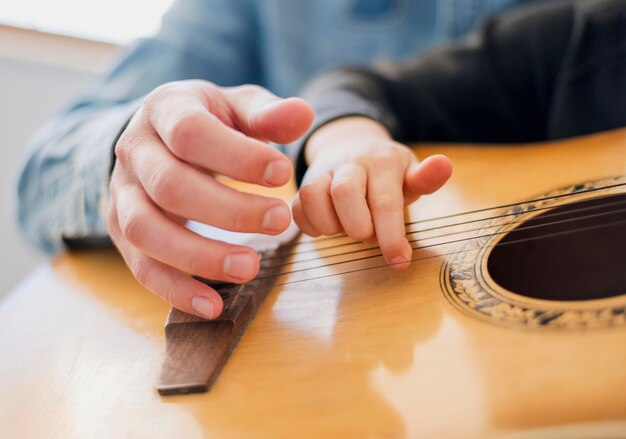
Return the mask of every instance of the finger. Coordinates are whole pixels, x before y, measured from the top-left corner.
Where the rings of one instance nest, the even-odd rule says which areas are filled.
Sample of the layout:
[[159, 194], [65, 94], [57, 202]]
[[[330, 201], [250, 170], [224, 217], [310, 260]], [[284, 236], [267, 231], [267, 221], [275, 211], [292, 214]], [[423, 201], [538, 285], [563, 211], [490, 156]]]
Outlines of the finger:
[[305, 177], [305, 181], [299, 191], [299, 198], [305, 215], [312, 226], [320, 233], [326, 235], [333, 235], [339, 233], [343, 229], [335, 211], [330, 192], [330, 187], [332, 180], [332, 175], [329, 173], [324, 173], [316, 176]]
[[285, 184], [291, 176], [292, 168], [288, 158], [275, 149], [260, 141], [247, 136], [227, 125], [218, 115], [229, 111], [228, 105], [220, 95], [216, 94], [209, 108], [203, 98], [186, 90], [178, 92], [162, 92], [158, 95], [158, 101], [149, 106], [148, 115], [150, 122], [164, 143], [175, 156], [185, 161], [199, 166], [205, 169], [243, 181], [268, 186], [275, 186]]
[[314, 115], [312, 108], [302, 99], [296, 98], [281, 99], [262, 87], [248, 85], [226, 89], [225, 93], [236, 118], [236, 126], [248, 135], [260, 139], [283, 144], [292, 142], [303, 136], [310, 127], [313, 121]]
[[116, 219], [109, 224], [110, 234], [129, 268], [139, 283], [152, 292], [179, 310], [208, 319], [215, 319], [221, 314], [223, 307], [223, 301], [217, 292], [208, 286], [180, 272], [172, 267], [168, 266], [145, 255], [136, 250], [125, 241]]
[[427, 158], [420, 163], [415, 159], [408, 168], [405, 177], [404, 187], [405, 203], [408, 204], [414, 201], [422, 195], [433, 193], [445, 184], [452, 174], [452, 164], [449, 158], [443, 155], [434, 155]]
[[306, 216], [302, 207], [302, 204], [297, 193], [292, 203], [292, 212], [293, 218], [295, 222], [303, 233], [313, 237], [317, 237], [321, 234], [311, 223]]
[[180, 217], [194, 220], [232, 231], [274, 234], [280, 233], [288, 227], [291, 220], [290, 210], [282, 200], [245, 193], [221, 184], [210, 176], [177, 159], [161, 144], [160, 140], [156, 139], [152, 142], [147, 141], [137, 146], [135, 151], [129, 159], [130, 166], [152, 200], [163, 209]]
[[210, 279], [239, 283], [250, 280], [257, 274], [259, 267], [258, 257], [252, 249], [205, 238], [177, 224], [168, 218], [152, 204], [147, 195], [139, 187], [127, 186], [118, 190], [115, 195], [117, 207], [118, 222], [124, 238], [143, 253], [167, 265], [175, 267], [183, 271]]
[[346, 165], [337, 170], [334, 175], [330, 190], [333, 204], [338, 218], [346, 233], [354, 239], [360, 241], [364, 241], [371, 240], [374, 235], [374, 230], [370, 213], [366, 200], [367, 184], [367, 175], [365, 170], [361, 167], [354, 165]]
[[392, 165], [384, 167], [378, 167], [378, 172], [369, 172], [368, 177], [368, 203], [371, 213], [377, 238], [382, 252], [387, 262], [394, 268], [403, 269], [409, 267], [412, 250], [406, 238], [403, 211], [402, 174]]

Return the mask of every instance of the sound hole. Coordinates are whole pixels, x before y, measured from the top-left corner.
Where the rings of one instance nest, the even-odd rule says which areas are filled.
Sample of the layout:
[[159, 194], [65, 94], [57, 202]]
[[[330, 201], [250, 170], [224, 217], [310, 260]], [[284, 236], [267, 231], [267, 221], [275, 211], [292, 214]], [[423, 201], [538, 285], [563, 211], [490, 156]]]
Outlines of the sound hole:
[[487, 268], [491, 276], [500, 286], [518, 294], [539, 299], [566, 301], [591, 300], [611, 297], [626, 294], [626, 193], [573, 203], [557, 207], [528, 220], [508, 233], [493, 249], [488, 258]]

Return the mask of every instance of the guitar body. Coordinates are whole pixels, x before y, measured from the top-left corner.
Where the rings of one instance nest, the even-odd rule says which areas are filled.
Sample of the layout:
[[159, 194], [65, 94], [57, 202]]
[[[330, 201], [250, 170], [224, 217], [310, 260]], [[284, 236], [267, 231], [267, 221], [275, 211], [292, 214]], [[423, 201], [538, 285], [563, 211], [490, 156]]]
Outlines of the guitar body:
[[[111, 344], [120, 343], [116, 355], [133, 357], [131, 377], [121, 368], [102, 368], [102, 376], [82, 377], [81, 386], [91, 386], [94, 379], [104, 393], [114, 392], [97, 406], [116, 427], [86, 428], [82, 432], [125, 432], [130, 436], [166, 437], [174, 431], [182, 437], [286, 437], [563, 438], [626, 437], [626, 291], [582, 298], [557, 300], [550, 296], [529, 297], [501, 286], [489, 272], [489, 255], [514, 227], [553, 207], [595, 197], [625, 192], [626, 158], [626, 130], [567, 141], [524, 146], [444, 146], [416, 148], [419, 157], [445, 152], [454, 162], [453, 178], [442, 190], [408, 207], [407, 219], [413, 230], [433, 229], [416, 235], [414, 263], [401, 273], [386, 267], [371, 244], [349, 245], [346, 238], [314, 240], [304, 236], [276, 270], [281, 274], [230, 358], [208, 394], [160, 398], [154, 390], [164, 344], [157, 325], [163, 322], [166, 310], [131, 280], [120, 259], [109, 253], [61, 258], [56, 264], [57, 281], [83, 292], [65, 301], [99, 303], [84, 312], [122, 314], [94, 333]], [[101, 363], [105, 353], [88, 353], [89, 363], [78, 354], [69, 376]], [[70, 418], [84, 426], [96, 421], [93, 414], [69, 406]], [[60, 395], [74, 388], [76, 379], [57, 380]], [[107, 282], [108, 296], [94, 279], [122, 279]], [[113, 407], [126, 402], [134, 407], [129, 414]], [[79, 331], [68, 317], [64, 329]], [[518, 269], [515, 259], [507, 261], [512, 273]], [[588, 190], [612, 184], [613, 188], [594, 192]], [[416, 222], [449, 215], [436, 222]], [[515, 215], [492, 219], [516, 209]], [[589, 267], [572, 267], [574, 274]], [[473, 216], [456, 215], [478, 210]], [[484, 222], [459, 223], [488, 218]], [[488, 208], [516, 204], [492, 210]]]
[[[520, 296], [492, 284], [492, 290], [480, 291], [480, 275], [487, 275], [485, 253], [489, 254], [490, 239], [441, 245], [434, 244], [501, 231], [502, 227], [486, 228], [491, 221], [454, 227], [456, 232], [484, 227], [487, 233], [474, 231], [423, 242], [423, 249], [414, 251], [414, 262], [408, 270], [399, 273], [387, 268], [364, 269], [385, 264], [380, 257], [293, 273], [280, 281], [299, 281], [276, 287], [244, 342], [252, 349], [265, 349], [267, 365], [258, 375], [277, 378], [262, 405], [312, 432], [323, 432], [335, 428], [356, 435], [427, 437], [489, 437], [496, 433], [621, 419], [626, 422], [626, 290], [616, 297], [583, 301], [548, 301]], [[571, 141], [528, 146], [416, 148], [419, 157], [443, 151], [456, 166], [451, 181], [440, 191], [411, 205], [406, 221], [411, 222], [581, 190], [597, 185], [616, 185], [614, 177], [626, 175], [626, 132]], [[413, 225], [409, 229], [431, 229], [472, 219], [491, 217], [511, 210], [503, 209]], [[452, 287], [450, 277], [464, 265], [471, 270], [465, 286]], [[598, 196], [595, 192], [543, 202], [550, 206]], [[376, 254], [376, 250], [324, 259], [327, 264]], [[481, 311], [475, 295], [502, 297]], [[437, 229], [421, 235], [427, 237], [450, 233], [450, 229]], [[328, 240], [314, 245], [320, 249], [346, 241]], [[540, 317], [547, 312], [559, 317], [543, 324]], [[316, 261], [298, 264], [291, 269], [323, 265]], [[319, 256], [340, 252], [333, 249], [318, 251]], [[228, 387], [227, 370], [219, 383]], [[624, 192], [626, 188], [619, 186], [608, 193]], [[464, 250], [483, 246], [483, 252]], [[503, 224], [514, 220], [509, 217], [498, 220]], [[621, 273], [626, 270], [626, 248]], [[311, 258], [310, 252], [294, 259]], [[354, 273], [329, 276], [346, 270]], [[626, 438], [626, 423], [620, 429]]]

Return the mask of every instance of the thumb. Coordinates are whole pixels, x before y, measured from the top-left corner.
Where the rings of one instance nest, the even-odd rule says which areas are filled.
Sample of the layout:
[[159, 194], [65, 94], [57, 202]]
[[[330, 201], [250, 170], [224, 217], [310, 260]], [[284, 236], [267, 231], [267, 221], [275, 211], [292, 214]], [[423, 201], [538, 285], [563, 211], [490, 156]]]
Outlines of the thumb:
[[293, 142], [305, 134], [312, 124], [314, 115], [312, 108], [303, 99], [295, 98], [282, 99], [261, 87], [248, 85], [227, 89], [226, 94], [227, 100], [234, 117], [237, 128], [245, 134], [258, 139], [283, 144]]
[[446, 156], [438, 154], [428, 157], [420, 163], [416, 159], [409, 167], [405, 175], [404, 188], [405, 204], [408, 204], [416, 200], [422, 195], [433, 193], [444, 185], [448, 180], [452, 173], [452, 162]]

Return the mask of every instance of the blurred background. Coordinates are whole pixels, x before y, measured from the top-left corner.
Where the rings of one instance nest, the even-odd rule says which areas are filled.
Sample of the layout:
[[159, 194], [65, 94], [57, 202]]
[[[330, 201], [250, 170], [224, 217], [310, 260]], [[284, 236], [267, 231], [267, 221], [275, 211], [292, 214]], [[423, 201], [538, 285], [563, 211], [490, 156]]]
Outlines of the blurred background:
[[23, 0], [17, 1], [0, 0], [0, 151], [0, 266], [0, 298], [4, 295], [30, 271], [47, 258], [27, 244], [19, 233], [14, 217], [15, 181], [30, 138], [38, 127], [60, 110], [83, 90], [116, 59], [122, 46], [140, 37], [154, 33], [158, 29], [160, 18], [173, 0], [109, 0], [105, 1], [59, 0], [52, 2], [40, 0]]

